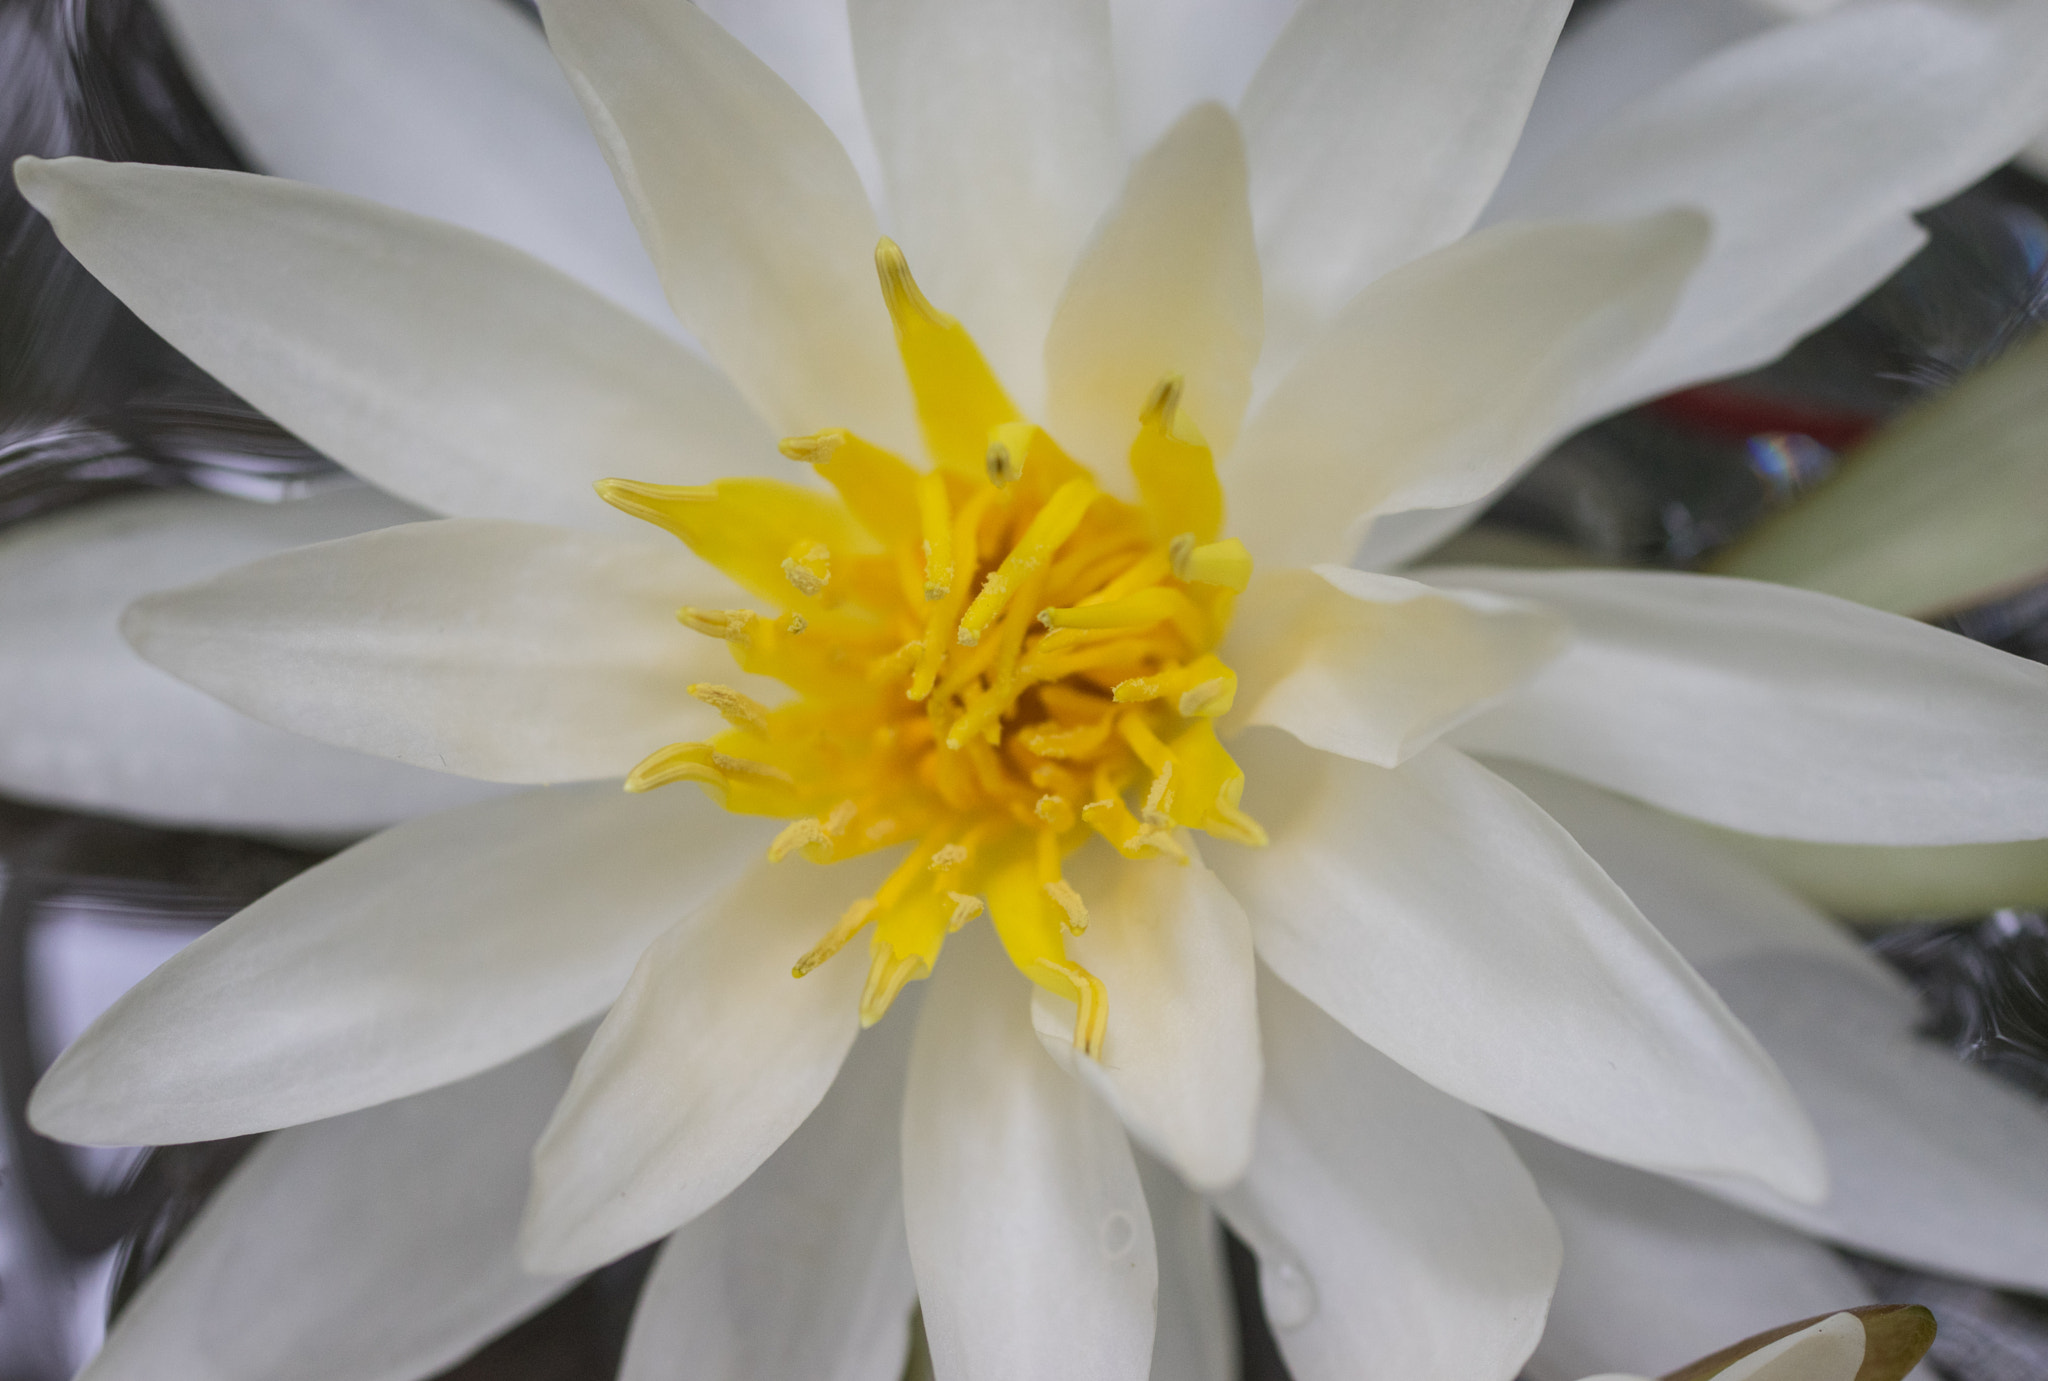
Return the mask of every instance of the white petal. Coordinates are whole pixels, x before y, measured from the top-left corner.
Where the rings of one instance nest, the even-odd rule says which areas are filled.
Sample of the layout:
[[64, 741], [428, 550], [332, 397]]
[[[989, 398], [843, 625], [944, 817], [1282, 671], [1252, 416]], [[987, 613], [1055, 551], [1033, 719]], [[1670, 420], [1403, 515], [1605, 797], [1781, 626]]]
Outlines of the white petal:
[[1770, 1061], [1709, 989], [1566, 832], [1516, 790], [1441, 744], [1390, 771], [1315, 752], [1260, 730], [1233, 745], [1248, 777], [1245, 806], [1273, 836], [1266, 850], [1214, 850], [1213, 864], [1249, 913], [1262, 960], [1360, 1037], [1448, 1094], [1594, 1153], [1648, 1167], [1744, 1174], [1813, 1199], [1825, 1183], [1814, 1135]]
[[1072, 1003], [1034, 987], [1032, 1017], [1049, 1053], [1106, 1097], [1136, 1138], [1201, 1190], [1220, 1189], [1239, 1178], [1251, 1156], [1261, 1074], [1251, 929], [1242, 909], [1214, 873], [1197, 860], [1183, 867], [1164, 860], [1133, 863], [1102, 846], [1078, 856], [1069, 864], [1069, 878], [1089, 906], [1089, 929], [1067, 940], [1068, 954], [1102, 981], [1109, 995], [1108, 1029], [1101, 1064], [1076, 1055], [1072, 1042], [1076, 1009]]
[[522, 1256], [533, 1269], [587, 1270], [663, 1235], [717, 1203], [756, 1170], [819, 1104], [859, 1033], [857, 1009], [864, 972], [855, 956], [845, 955], [800, 981], [790, 967], [829, 927], [850, 900], [865, 894], [881, 876], [870, 858], [826, 868], [756, 861], [712, 901], [670, 929], [646, 951], [576, 1071], [575, 1079], [534, 1153], [535, 1187], [522, 1236]]
[[1040, 351], [1063, 284], [1089, 230], [1115, 191], [1119, 170], [1113, 94], [1108, 0], [851, 0], [853, 44], [863, 98], [879, 149], [904, 250], [931, 300], [963, 321], [1026, 413], [1036, 412], [1044, 389]]
[[[1907, 250], [1905, 213], [1945, 198], [2003, 162], [2048, 121], [2048, 11], [2028, 3], [1986, 7], [1879, 3], [1853, 6], [1732, 45], [1631, 107], [1546, 169], [1505, 212], [1520, 217], [1632, 215], [1671, 205], [1703, 206], [1716, 224], [1713, 249], [1661, 339], [1609, 387], [1598, 410], [1762, 363], [1866, 292], [1897, 266], [1866, 252], [1888, 222], [1894, 246]], [[1844, 255], [1859, 260], [1862, 272], [1850, 276], [1830, 270]], [[1824, 278], [1834, 291], [1822, 302], [1810, 285]]]
[[94, 1381], [150, 1381], [202, 1377], [209, 1381], [387, 1381], [435, 1374], [572, 1282], [520, 1272], [511, 1251], [528, 1176], [525, 1152], [567, 1080], [581, 1037], [571, 1037], [502, 1067], [432, 1092], [328, 1121], [286, 1129], [258, 1146], [228, 1179], [116, 1321], [103, 1350], [82, 1375]]
[[475, 233], [302, 184], [223, 171], [65, 159], [18, 164], [16, 180], [73, 253], [147, 323], [214, 375], [318, 449], [395, 494], [448, 514], [521, 518], [625, 533], [633, 528], [588, 492], [592, 481], [615, 473], [661, 482], [697, 482], [778, 464], [767, 433], [721, 377], [676, 341], [537, 261]]
[[1252, 416], [1225, 472], [1232, 504], [1231, 528], [1266, 564], [1348, 559], [1365, 520], [1380, 511], [1451, 506], [1487, 493], [1568, 426], [1578, 402], [1661, 326], [1705, 242], [1705, 222], [1693, 213], [1677, 212], [1625, 224], [1506, 225], [1478, 234], [1390, 273], [1354, 297]]
[[1842, 472], [1817, 491], [1774, 516], [1713, 561], [1720, 573], [1802, 586], [1882, 609], [1922, 617], [1974, 605], [2038, 582], [2048, 564], [2048, 410], [2041, 401], [2048, 388], [2048, 338], [2031, 340], [1890, 425], [1847, 458]]
[[854, 164], [871, 203], [880, 209], [885, 203], [883, 174], [858, 87], [846, 0], [700, 0], [699, 7], [761, 60], [820, 116]]
[[1176, 374], [1185, 380], [1183, 407], [1218, 455], [1231, 449], [1247, 402], [1262, 337], [1259, 258], [1253, 242], [1243, 145], [1233, 118], [1222, 107], [1206, 103], [1189, 112], [1133, 168], [1119, 200], [1098, 229], [1070, 276], [1044, 345], [1048, 384], [1047, 425], [1072, 453], [1104, 474], [1121, 474], [1146, 398], [1161, 381]]
[[1235, 107], [1258, 65], [1297, 7], [1300, 0], [1110, 0], [1117, 100], [1123, 147], [1132, 157], [1150, 147], [1189, 107], [1208, 99]]
[[1159, 1298], [1150, 1381], [1238, 1381], [1240, 1367], [1234, 1305], [1220, 1226], [1208, 1203], [1160, 1162], [1141, 1152], [1136, 1160], [1153, 1227], [1159, 1266]]
[[857, 173], [828, 128], [786, 83], [694, 5], [663, 0], [546, 0], [540, 5], [550, 41], [577, 91], [678, 316], [763, 417], [783, 434], [847, 427], [885, 445], [914, 439], [908, 396], [872, 262], [878, 230]]
[[1564, 1262], [1544, 1335], [1526, 1370], [1533, 1381], [1568, 1381], [1597, 1372], [1629, 1372], [1654, 1377], [1788, 1321], [1875, 1302], [1868, 1289], [1839, 1258], [1818, 1243], [1656, 1177], [1586, 1157], [1525, 1134], [1509, 1134], [1563, 1234]]
[[579, 107], [537, 28], [504, 4], [481, 0], [167, 0], [161, 9], [213, 110], [260, 169], [466, 227], [532, 253], [649, 320], [674, 329], [673, 318]]
[[638, 1300], [619, 1381], [750, 1381], [768, 1377], [802, 1381], [897, 1381], [903, 1374], [915, 1293], [903, 1227], [898, 1128], [910, 1021], [887, 1021], [854, 1048], [828, 1094], [797, 1131], [740, 1186], [668, 1239]]
[[1023, 1381], [1055, 1375], [1075, 1381], [1145, 1381], [1152, 1356], [1158, 1265], [1146, 1202], [1124, 1133], [1106, 1106], [1055, 1067], [1032, 1034], [1025, 982], [1011, 970], [986, 926], [975, 926], [949, 942], [924, 1005], [912, 1052], [902, 1127], [906, 1224], [935, 1372], [949, 1381]]
[[1944, 844], [2048, 837], [2048, 669], [1944, 631], [1812, 592], [1716, 577], [1653, 572], [1534, 572], [1463, 568], [1431, 571], [1430, 583], [1527, 599], [1559, 610], [1572, 622], [1573, 642], [1527, 689], [1456, 733], [1462, 746], [1539, 763], [1707, 821], [1752, 833], [1836, 843]]
[[142, 656], [248, 714], [295, 733], [405, 762], [492, 780], [540, 782], [623, 776], [640, 758], [668, 743], [700, 737], [718, 722], [685, 691], [700, 679], [729, 680], [734, 669], [724, 647], [675, 623], [675, 606], [729, 604], [731, 588], [682, 548], [518, 523], [460, 519], [406, 525], [276, 554], [193, 586], [149, 596], [130, 607], [121, 629]]
[[1938, 1271], [2041, 1291], [2048, 1288], [2048, 1194], [2042, 1190], [2048, 1119], [2036, 1103], [1915, 1035], [1921, 1008], [1907, 984], [1834, 925], [1718, 847], [1696, 827], [1570, 781], [1524, 769], [1515, 774], [1595, 855], [1694, 964], [1770, 1052], [1819, 1130], [1832, 1174], [1832, 1194], [1819, 1207], [1796, 1206], [1752, 1186], [1713, 1183], [1710, 1190], [1822, 1237]]
[[1259, 991], [1271, 1066], [1256, 1158], [1244, 1184], [1221, 1201], [1226, 1218], [1259, 1256], [1261, 1296], [1288, 1368], [1299, 1381], [1345, 1381], [1368, 1374], [1417, 1381], [1510, 1381], [1537, 1341], [1560, 1259], [1558, 1235], [1529, 1178], [1500, 1134], [1481, 1114], [1443, 1096], [1354, 1039], [1283, 984], [1266, 978]]
[[1333, 566], [1262, 573], [1239, 601], [1225, 655], [1240, 677], [1233, 723], [1281, 727], [1312, 746], [1386, 767], [1395, 766], [1527, 681], [1565, 645], [1564, 622], [1546, 609], [1521, 601], [1448, 596], [1416, 581]]
[[759, 839], [755, 829], [683, 791], [631, 797], [609, 783], [526, 792], [398, 825], [294, 879], [182, 950], [118, 1001], [51, 1067], [30, 1105], [37, 1126], [52, 1136], [94, 1144], [161, 1144], [211, 1139], [310, 1121], [416, 1093], [489, 1068], [598, 1013], [616, 996], [641, 950], [679, 915], [691, 914]]
[[394, 820], [483, 797], [490, 789], [458, 778], [337, 749], [260, 724], [144, 662], [118, 635], [121, 608], [146, 592], [211, 576], [235, 564], [284, 549], [424, 516], [369, 489], [351, 487], [292, 502], [266, 505], [200, 492], [137, 495], [93, 504], [11, 527], [0, 538], [0, 710], [0, 790], [24, 799], [154, 821], [269, 833], [340, 835], [364, 833]]
[[1253, 77], [1240, 107], [1251, 152], [1254, 204], [1277, 354], [1288, 357], [1365, 285], [1400, 265], [1453, 241], [1470, 229], [1507, 163], [1569, 4], [1567, 0], [1436, 0], [1430, 3], [1361, 5], [1349, 0], [1304, 0]]

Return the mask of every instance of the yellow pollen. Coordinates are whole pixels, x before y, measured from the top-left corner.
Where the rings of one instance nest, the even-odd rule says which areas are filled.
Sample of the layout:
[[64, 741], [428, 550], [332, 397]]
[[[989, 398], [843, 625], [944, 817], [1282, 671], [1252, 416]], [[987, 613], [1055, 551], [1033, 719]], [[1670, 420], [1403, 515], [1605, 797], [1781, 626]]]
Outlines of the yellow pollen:
[[932, 974], [949, 935], [985, 916], [1022, 977], [1076, 1004], [1075, 1048], [1100, 1059], [1106, 1034], [1109, 993], [1066, 949], [1091, 923], [1087, 903], [1062, 870], [1077, 848], [1110, 848], [1123, 858], [1189, 861], [1185, 829], [1252, 846], [1265, 836], [1241, 805], [1244, 779], [1215, 730], [1236, 696], [1237, 677], [1216, 651], [1252, 569], [1243, 545], [1223, 535], [1223, 492], [1177, 376], [1138, 400], [1139, 428], [1127, 458], [1140, 500], [1119, 500], [1048, 433], [1018, 412], [964, 327], [925, 297], [897, 246], [882, 241], [875, 260], [930, 463], [917, 464], [844, 429], [783, 438], [781, 454], [808, 468], [787, 481], [752, 477], [684, 487], [606, 479], [597, 488], [606, 502], [664, 528], [733, 580], [757, 608], [679, 610], [683, 626], [724, 643], [740, 673], [778, 680], [788, 693], [769, 705], [725, 684], [697, 682], [687, 692], [720, 714], [726, 727], [706, 742], [659, 745], [626, 778], [629, 791], [694, 781], [728, 810], [778, 821], [767, 857], [825, 865], [887, 850], [891, 869], [872, 894], [853, 900], [791, 971], [801, 978], [869, 929], [869, 962], [858, 1011], [864, 1025], [879, 1020], [907, 985]]

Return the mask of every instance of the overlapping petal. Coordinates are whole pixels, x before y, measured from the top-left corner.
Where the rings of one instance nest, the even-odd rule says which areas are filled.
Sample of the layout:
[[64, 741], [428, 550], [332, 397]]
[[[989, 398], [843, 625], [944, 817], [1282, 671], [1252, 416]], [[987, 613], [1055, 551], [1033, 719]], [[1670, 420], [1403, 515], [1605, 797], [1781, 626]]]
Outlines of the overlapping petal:
[[1471, 227], [1506, 166], [1569, 4], [1560, 0], [1438, 0], [1434, 3], [1361, 5], [1345, 0], [1304, 0], [1263, 60], [1243, 97], [1241, 113], [1251, 151], [1253, 194], [1276, 357], [1288, 359], [1357, 292], [1382, 274], [1456, 239]]
[[262, 171], [373, 199], [389, 206], [466, 227], [529, 252], [656, 324], [676, 325], [576, 100], [536, 27], [508, 7], [490, 0], [302, 0], [285, 6], [258, 0], [169, 0], [161, 7], [182, 52], [216, 112]]
[[1229, 113], [1213, 103], [1190, 110], [1132, 169], [1122, 193], [1074, 267], [1045, 340], [1048, 426], [1070, 450], [1108, 477], [1121, 474], [1146, 398], [1168, 376], [1184, 378], [1183, 407], [1217, 454], [1230, 450], [1250, 396], [1252, 372], [1263, 339], [1259, 257], [1253, 239], [1242, 140]]
[[183, 949], [124, 996], [60, 1057], [35, 1092], [30, 1115], [48, 1135], [91, 1144], [161, 1144], [211, 1139], [316, 1120], [419, 1092], [487, 1069], [598, 1013], [617, 995], [641, 950], [729, 873], [755, 831], [689, 794], [631, 798], [610, 783], [520, 793], [398, 825], [298, 877]]
[[473, 232], [319, 188], [241, 173], [66, 159], [17, 163], [21, 190], [51, 221], [65, 245], [139, 316], [206, 369], [308, 442], [383, 488], [439, 512], [626, 531], [625, 520], [591, 499], [590, 482], [621, 471], [661, 482], [698, 482], [777, 464], [768, 432], [717, 373], [678, 342], [535, 259]]
[[1141, 1152], [1136, 1160], [1153, 1227], [1159, 1265], [1159, 1296], [1151, 1381], [1236, 1381], [1240, 1374], [1235, 1311], [1220, 1224], [1208, 1203], [1162, 1163]]
[[1392, 768], [1527, 681], [1565, 645], [1563, 620], [1539, 606], [1522, 601], [1445, 594], [1415, 581], [1334, 566], [1266, 572], [1239, 602], [1226, 654], [1240, 675], [1233, 723], [1276, 726], [1316, 748]]
[[1244, 912], [1213, 872], [1198, 861], [1182, 866], [1162, 859], [1135, 863], [1096, 847], [1069, 864], [1070, 878], [1089, 904], [1089, 930], [1066, 941], [1068, 954], [1102, 981], [1110, 994], [1108, 1032], [1100, 1064], [1073, 1053], [1074, 1004], [1035, 988], [1032, 1018], [1049, 1052], [1105, 1095], [1135, 1136], [1199, 1189], [1220, 1190], [1240, 1177], [1251, 1156], [1261, 1076], [1252, 933]]
[[1454, 506], [1489, 492], [1580, 415], [1578, 401], [1661, 327], [1705, 244], [1706, 223], [1693, 213], [1673, 212], [1630, 223], [1507, 225], [1471, 236], [1390, 273], [1356, 295], [1254, 412], [1226, 469], [1233, 530], [1267, 566], [1349, 559], [1367, 519], [1380, 511]]
[[698, 737], [718, 721], [684, 692], [693, 681], [731, 679], [734, 669], [721, 644], [676, 626], [672, 612], [679, 602], [717, 607], [732, 602], [733, 589], [681, 548], [513, 522], [448, 520], [387, 529], [273, 555], [192, 587], [152, 595], [131, 606], [121, 630], [147, 659], [263, 721], [310, 737], [405, 762], [492, 780], [541, 782], [622, 776], [642, 757], [667, 743]]
[[2048, 668], [1922, 624], [1803, 590], [1724, 578], [1653, 572], [1518, 572], [1464, 568], [1430, 572], [1432, 584], [1528, 599], [1560, 610], [1572, 624], [1573, 642], [1527, 689], [1457, 732], [1462, 746], [1539, 763], [1688, 815], [1745, 832], [1836, 843], [1942, 844], [2048, 838]]
[[851, 0], [853, 46], [860, 84], [905, 249], [930, 295], [965, 324], [1026, 413], [1036, 412], [1043, 393], [1041, 347], [1062, 287], [1088, 233], [1115, 191], [1119, 173], [1108, 0]]
[[120, 611], [140, 594], [210, 576], [244, 560], [425, 515], [367, 488], [349, 488], [277, 505], [194, 492], [141, 495], [104, 502], [11, 528], [0, 539], [0, 641], [8, 650], [0, 680], [0, 714], [11, 729], [0, 741], [0, 788], [15, 797], [165, 823], [324, 836], [359, 834], [405, 817], [478, 799], [490, 789], [450, 776], [330, 747], [262, 725], [145, 663], [118, 635]]
[[937, 1375], [989, 1381], [1023, 1381], [1054, 1374], [1080, 1381], [1145, 1381], [1151, 1364], [1158, 1265], [1147, 1204], [1124, 1132], [1106, 1106], [1058, 1069], [1031, 1034], [1027, 995], [985, 926], [955, 936], [932, 982], [913, 1047], [903, 1113], [904, 1193], [910, 1249]]
[[1301, 1381], [1336, 1381], [1381, 1374], [1423, 1381], [1510, 1381], [1536, 1343], [1559, 1264], [1558, 1234], [1525, 1171], [1498, 1132], [1481, 1114], [1439, 1093], [1358, 1042], [1288, 987], [1267, 977], [1259, 989], [1271, 1069], [1257, 1155], [1247, 1179], [1221, 1201], [1225, 1217], [1258, 1255], [1264, 1307], [1291, 1373]]
[[1650, 1167], [1744, 1174], [1809, 1199], [1821, 1194], [1825, 1179], [1812, 1131], [1769, 1059], [1717, 998], [1568, 834], [1520, 793], [1452, 749], [1439, 744], [1392, 771], [1317, 752], [1260, 730], [1233, 745], [1250, 783], [1246, 802], [1274, 839], [1266, 850], [1215, 850], [1212, 863], [1251, 916], [1260, 956], [1281, 977], [1367, 1041], [1442, 1091], [1601, 1156]]
[[883, 444], [906, 445], [914, 438], [909, 402], [871, 265], [878, 229], [856, 171], [825, 124], [784, 81], [694, 5], [659, 0], [548, 0], [540, 7], [551, 43], [577, 91], [677, 314], [760, 414], [785, 435], [845, 426]]
[[281, 1132], [256, 1148], [214, 1195], [120, 1315], [101, 1352], [83, 1374], [97, 1381], [159, 1381], [167, 1377], [206, 1377], [213, 1381], [266, 1381], [286, 1374], [307, 1381], [390, 1381], [438, 1372], [572, 1282], [519, 1271], [511, 1249], [527, 1181], [526, 1149], [565, 1084], [581, 1040], [573, 1035], [502, 1067], [413, 1098]]
[[789, 971], [854, 889], [879, 880], [869, 860], [825, 870], [757, 861], [712, 899], [689, 912], [647, 949], [579, 1064], [567, 1094], [534, 1151], [534, 1191], [521, 1237], [521, 1256], [533, 1270], [587, 1270], [666, 1234], [719, 1202], [757, 1169], [818, 1106], [854, 1043], [862, 972], [854, 963], [829, 964], [799, 983]]
[[621, 1381], [751, 1381], [769, 1376], [837, 1381], [896, 1381], [903, 1373], [915, 1289], [904, 1238], [899, 1143], [899, 1116], [910, 1021], [886, 1022], [855, 1047], [824, 1099], [789, 1139], [731, 1194], [669, 1237], [641, 1293], [620, 1371]]
[[1190, 107], [1208, 99], [1235, 107], [1256, 69], [1299, 4], [1297, 0], [1110, 0], [1116, 95], [1123, 149], [1133, 156], [1150, 147]]

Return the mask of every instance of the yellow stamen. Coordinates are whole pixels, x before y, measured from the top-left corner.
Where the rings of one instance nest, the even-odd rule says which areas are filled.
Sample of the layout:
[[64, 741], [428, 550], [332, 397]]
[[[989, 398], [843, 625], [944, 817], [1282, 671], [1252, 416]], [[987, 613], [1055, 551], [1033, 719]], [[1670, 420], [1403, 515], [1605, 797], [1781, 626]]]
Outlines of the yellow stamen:
[[954, 555], [950, 508], [943, 473], [933, 472], [919, 478], [916, 489], [924, 556], [924, 596], [927, 601], [940, 601], [951, 591], [954, 574]]
[[689, 694], [715, 710], [732, 726], [760, 733], [768, 726], [768, 711], [763, 705], [735, 689], [712, 683], [695, 683], [687, 688]]
[[870, 898], [864, 898], [851, 905], [822, 940], [797, 961], [792, 970], [793, 977], [802, 978], [832, 958], [873, 916], [878, 908], [876, 902]]
[[1108, 1008], [1106, 991], [1100, 980], [1080, 965], [1071, 961], [1040, 958], [1036, 964], [1064, 981], [1077, 1005], [1077, 1014], [1073, 1040], [1074, 1047], [1088, 1058], [1100, 1061], [1105, 1040]]
[[1191, 534], [1184, 534], [1174, 540], [1171, 550], [1173, 574], [1187, 582], [1219, 586], [1241, 594], [1247, 587], [1252, 573], [1252, 558], [1241, 542], [1235, 537], [1197, 547]]
[[961, 620], [957, 637], [961, 645], [972, 647], [1003, 610], [1026, 576], [1039, 569], [1076, 529], [1098, 493], [1086, 479], [1074, 479], [1063, 485], [1034, 517], [1021, 538], [987, 580]]

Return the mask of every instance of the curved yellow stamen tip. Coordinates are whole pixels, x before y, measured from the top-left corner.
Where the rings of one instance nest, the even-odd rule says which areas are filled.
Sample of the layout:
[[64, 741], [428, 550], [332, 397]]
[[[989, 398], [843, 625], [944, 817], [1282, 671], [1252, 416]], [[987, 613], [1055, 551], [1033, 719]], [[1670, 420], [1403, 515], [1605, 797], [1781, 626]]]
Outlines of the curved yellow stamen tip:
[[1106, 1035], [1108, 997], [1101, 981], [1080, 965], [1071, 961], [1042, 957], [1035, 963], [1066, 981], [1078, 1006], [1073, 1041], [1075, 1048], [1088, 1058], [1100, 1061]]
[[949, 891], [946, 896], [955, 906], [948, 919], [948, 932], [956, 932], [985, 912], [986, 906], [982, 899], [976, 896]]
[[935, 471], [918, 477], [916, 491], [924, 558], [924, 598], [935, 603], [951, 592], [954, 575], [954, 554], [951, 510], [943, 474]]
[[870, 968], [860, 1002], [859, 1017], [863, 1028], [871, 1027], [883, 1017], [906, 983], [927, 976], [930, 970], [926, 959], [916, 954], [899, 954], [885, 942], [878, 939], [871, 954]]
[[760, 733], [768, 729], [768, 712], [765, 706], [733, 688], [712, 683], [696, 683], [686, 687], [689, 694], [716, 711], [732, 726]]
[[633, 768], [623, 784], [628, 792], [641, 793], [683, 780], [694, 781], [707, 788], [722, 805], [729, 791], [729, 779], [723, 770], [713, 762], [716, 755], [707, 743], [679, 743], [666, 746], [649, 755]]
[[767, 856], [771, 862], [779, 862], [800, 849], [815, 862], [830, 861], [831, 841], [823, 822], [813, 817], [805, 817], [792, 822], [779, 832], [770, 845]]
[[825, 936], [792, 967], [793, 977], [802, 978], [832, 958], [874, 915], [878, 909], [878, 903], [872, 898], [864, 898], [853, 903]]
[[1174, 539], [1171, 549], [1173, 574], [1183, 581], [1219, 586], [1241, 594], [1248, 586], [1253, 567], [1251, 555], [1239, 539], [1231, 538], [1212, 543], [1197, 545], [1190, 533]]
[[699, 633], [737, 643], [748, 641], [752, 625], [758, 616], [752, 610], [706, 610], [687, 606], [677, 611], [677, 619], [685, 626]]
[[618, 478], [606, 478], [595, 482], [594, 489], [605, 502], [629, 515], [661, 525], [669, 508], [679, 505], [716, 502], [718, 495], [714, 486], [681, 486], [663, 485]]
[[1069, 932], [1076, 935], [1086, 933], [1089, 917], [1085, 903], [1076, 889], [1062, 878], [1041, 884], [1045, 893], [1063, 912], [1062, 923]]
[[906, 315], [912, 313], [926, 321], [942, 325], [951, 325], [954, 319], [936, 309], [923, 292], [912, 275], [905, 255], [898, 245], [889, 237], [882, 237], [877, 243], [874, 259], [886, 305], [892, 317], [900, 323]]
[[779, 453], [792, 461], [820, 466], [830, 461], [833, 455], [848, 440], [848, 433], [841, 429], [830, 429], [813, 434], [782, 438], [778, 444]]
[[1047, 629], [1108, 629], [1144, 627], [1164, 621], [1179, 612], [1181, 602], [1175, 591], [1155, 586], [1122, 599], [1067, 608], [1051, 608], [1041, 611], [1037, 618]]
[[1026, 578], [1043, 567], [1075, 531], [1098, 492], [1088, 480], [1075, 478], [1062, 485], [1031, 520], [1024, 533], [985, 582], [959, 623], [957, 637], [960, 645], [972, 647], [1002, 612]]

